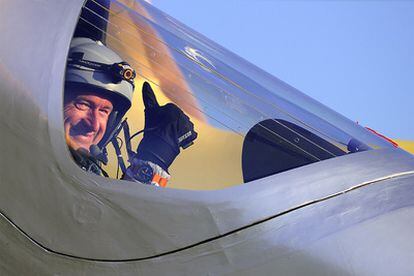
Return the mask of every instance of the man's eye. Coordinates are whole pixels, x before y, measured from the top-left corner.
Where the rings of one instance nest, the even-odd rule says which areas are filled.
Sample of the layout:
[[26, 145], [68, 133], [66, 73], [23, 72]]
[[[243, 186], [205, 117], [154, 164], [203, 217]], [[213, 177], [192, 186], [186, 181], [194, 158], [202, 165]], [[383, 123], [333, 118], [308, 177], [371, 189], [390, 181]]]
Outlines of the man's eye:
[[75, 104], [74, 104], [76, 108], [78, 108], [80, 110], [85, 111], [91, 108], [90, 104], [87, 102], [81, 101], [79, 102], [75, 102]]
[[107, 109], [100, 109], [100, 111], [102, 114], [109, 115], [111, 111]]

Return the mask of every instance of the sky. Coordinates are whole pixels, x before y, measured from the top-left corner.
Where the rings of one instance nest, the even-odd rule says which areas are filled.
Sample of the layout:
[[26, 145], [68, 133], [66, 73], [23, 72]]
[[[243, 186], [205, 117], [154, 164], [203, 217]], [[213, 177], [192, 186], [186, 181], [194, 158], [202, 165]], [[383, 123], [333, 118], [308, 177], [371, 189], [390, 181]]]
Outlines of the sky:
[[391, 138], [414, 140], [414, 1], [326, 1], [214, 0], [203, 1], [177, 0], [152, 0], [153, 5], [247, 60], [354, 121], [358, 121], [361, 125], [370, 127]]

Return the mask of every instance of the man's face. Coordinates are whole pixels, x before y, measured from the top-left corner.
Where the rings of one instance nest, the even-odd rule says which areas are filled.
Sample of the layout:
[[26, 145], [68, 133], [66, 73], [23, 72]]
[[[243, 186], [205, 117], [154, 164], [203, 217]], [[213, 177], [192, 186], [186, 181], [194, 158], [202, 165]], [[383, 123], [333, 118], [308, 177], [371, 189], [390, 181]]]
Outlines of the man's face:
[[90, 146], [93, 144], [98, 144], [103, 137], [106, 129], [109, 116], [113, 109], [113, 105], [111, 101], [95, 93], [79, 93], [72, 97], [65, 103], [64, 110], [64, 127], [67, 144], [75, 150], [83, 148], [89, 151]]

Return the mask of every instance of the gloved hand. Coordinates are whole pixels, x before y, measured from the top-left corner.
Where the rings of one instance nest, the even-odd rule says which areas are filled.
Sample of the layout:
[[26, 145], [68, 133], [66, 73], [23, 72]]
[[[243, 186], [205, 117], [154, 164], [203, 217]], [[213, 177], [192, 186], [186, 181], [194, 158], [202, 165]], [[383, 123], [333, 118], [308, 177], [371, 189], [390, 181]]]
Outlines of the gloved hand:
[[180, 152], [180, 147], [184, 149], [192, 145], [197, 136], [197, 132], [194, 131], [194, 125], [181, 109], [174, 104], [170, 103], [163, 106], [159, 105], [149, 82], [144, 82], [142, 91], [145, 110], [145, 125], [143, 138], [140, 143], [137, 150], [137, 157], [142, 160], [150, 161], [158, 165], [167, 172], [169, 167]]

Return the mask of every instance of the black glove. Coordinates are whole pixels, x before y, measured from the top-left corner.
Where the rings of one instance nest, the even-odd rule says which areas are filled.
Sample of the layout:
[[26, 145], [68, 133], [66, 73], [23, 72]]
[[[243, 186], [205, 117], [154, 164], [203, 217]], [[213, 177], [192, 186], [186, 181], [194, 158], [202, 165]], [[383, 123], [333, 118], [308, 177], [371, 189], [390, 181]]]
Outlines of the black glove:
[[169, 167], [180, 152], [180, 146], [184, 149], [192, 145], [197, 136], [197, 132], [194, 131], [194, 125], [181, 109], [174, 104], [169, 103], [161, 107], [157, 101], [154, 93], [149, 83], [145, 81], [142, 92], [145, 109], [145, 121], [144, 136], [137, 149], [137, 157], [142, 160], [150, 161], [158, 165], [167, 172]]

